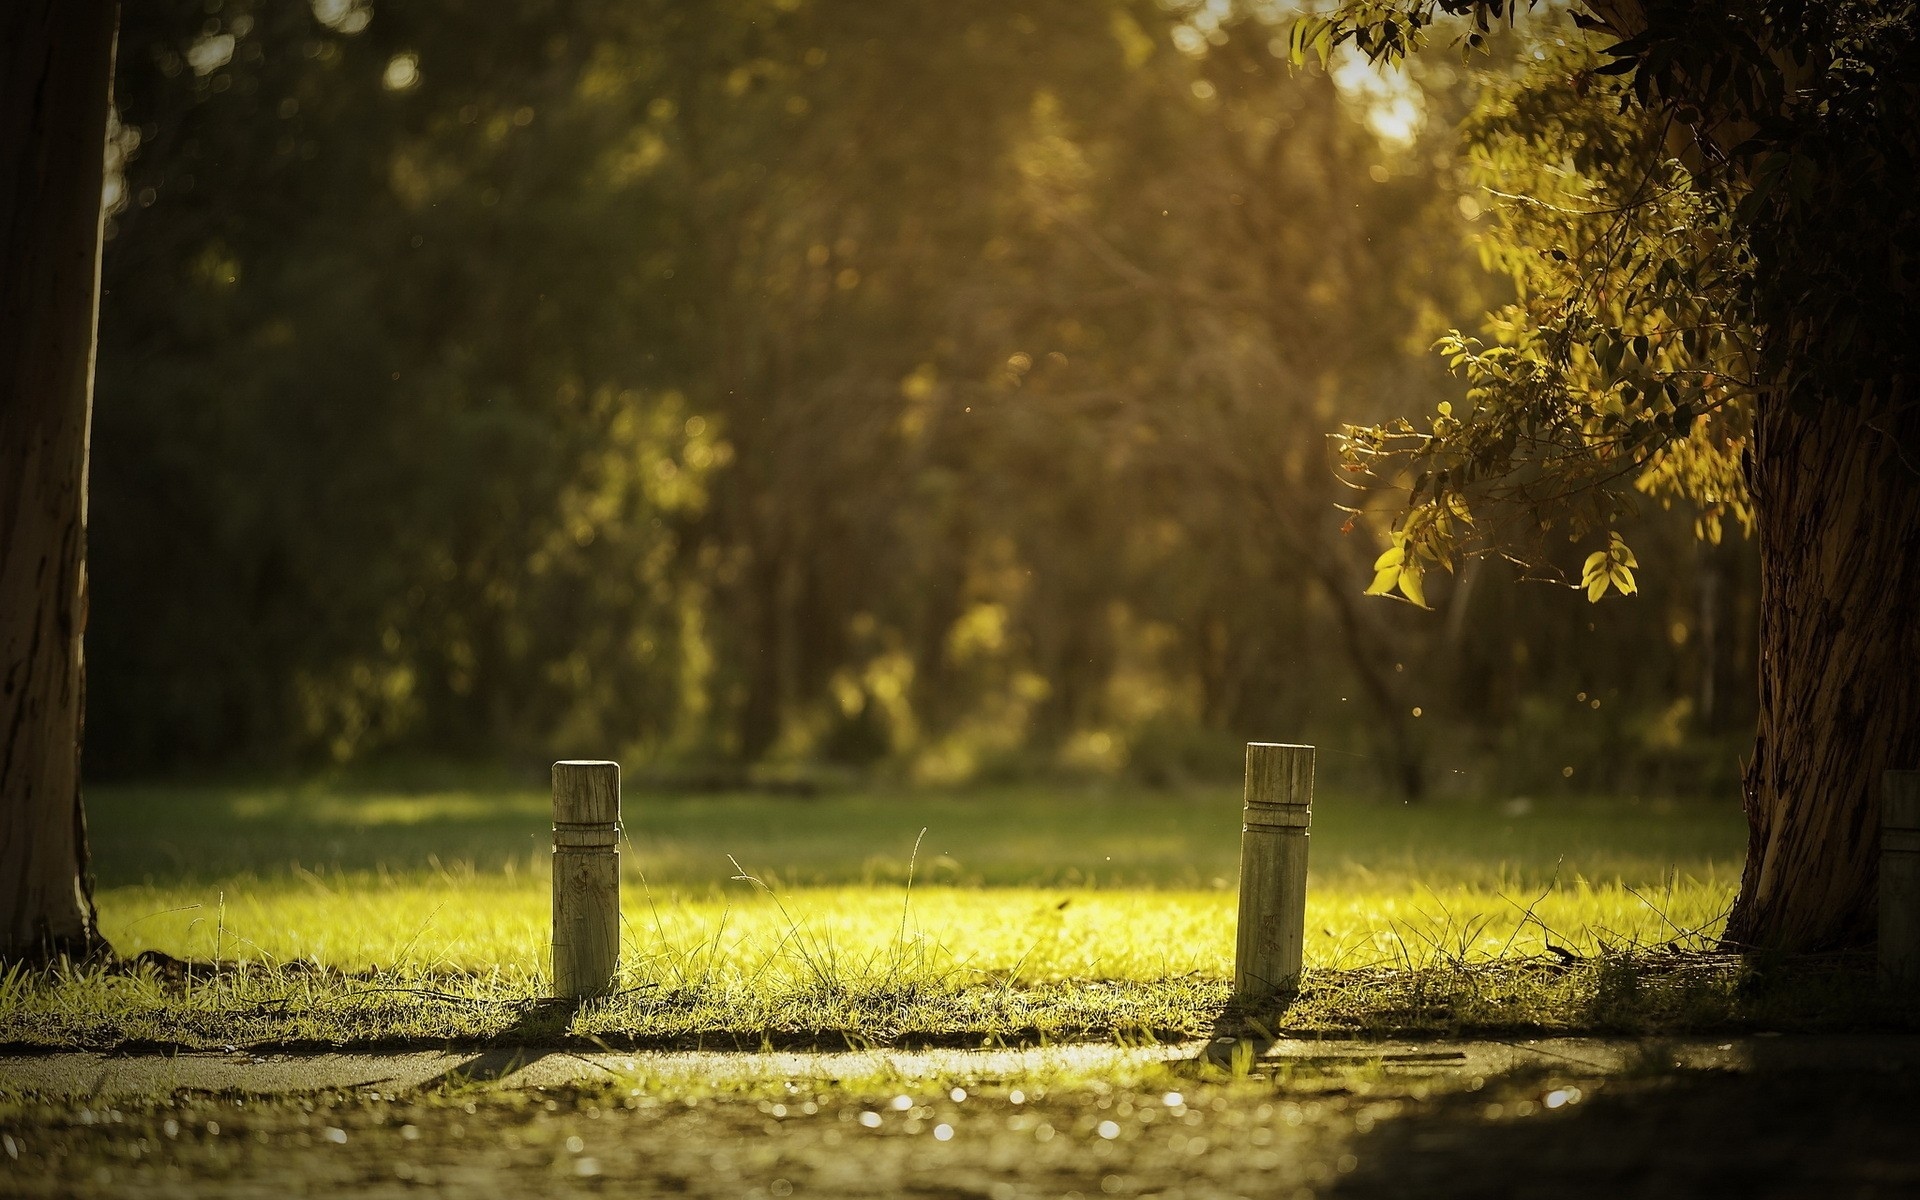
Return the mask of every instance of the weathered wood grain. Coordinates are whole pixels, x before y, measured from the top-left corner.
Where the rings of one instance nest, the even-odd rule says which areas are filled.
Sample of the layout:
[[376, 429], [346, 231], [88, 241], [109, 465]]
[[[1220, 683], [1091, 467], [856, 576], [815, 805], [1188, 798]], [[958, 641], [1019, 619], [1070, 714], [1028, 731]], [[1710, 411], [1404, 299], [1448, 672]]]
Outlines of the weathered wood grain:
[[552, 970], [555, 997], [576, 998], [607, 994], [614, 988], [619, 962], [620, 928], [620, 769], [612, 761], [561, 761], [553, 764]]
[[1234, 994], [1238, 1000], [1260, 999], [1296, 986], [1301, 972], [1314, 757], [1314, 747], [1250, 742], [1247, 747]]

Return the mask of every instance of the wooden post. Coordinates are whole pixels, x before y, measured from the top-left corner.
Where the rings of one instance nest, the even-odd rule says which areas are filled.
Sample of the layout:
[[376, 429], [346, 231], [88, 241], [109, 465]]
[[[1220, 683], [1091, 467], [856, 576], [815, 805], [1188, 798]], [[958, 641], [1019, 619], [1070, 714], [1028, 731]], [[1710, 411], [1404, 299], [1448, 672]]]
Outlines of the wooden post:
[[1888, 990], [1920, 991], [1920, 771], [1886, 771], [1883, 776], [1881, 803], [1881, 852], [1879, 878], [1879, 906], [1878, 960], [1881, 985]]
[[606, 994], [613, 989], [618, 966], [620, 931], [619, 864], [620, 812], [619, 765], [610, 761], [561, 761], [553, 764], [552, 964], [554, 996], [571, 999]]
[[1295, 987], [1301, 974], [1314, 747], [1251, 742], [1247, 745], [1234, 995], [1237, 1000], [1256, 1000]]

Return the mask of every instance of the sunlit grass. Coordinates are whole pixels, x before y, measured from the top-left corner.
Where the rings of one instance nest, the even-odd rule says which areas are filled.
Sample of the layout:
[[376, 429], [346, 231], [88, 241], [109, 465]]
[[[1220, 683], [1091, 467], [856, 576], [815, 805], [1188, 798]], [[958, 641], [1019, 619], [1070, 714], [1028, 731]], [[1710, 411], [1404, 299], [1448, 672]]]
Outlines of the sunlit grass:
[[[770, 893], [747, 885], [697, 892], [629, 886], [620, 993], [571, 1019], [544, 1020], [535, 1002], [545, 993], [547, 900], [544, 879], [447, 872], [426, 877], [357, 875], [236, 882], [232, 890], [121, 888], [103, 898], [106, 928], [124, 955], [152, 948], [202, 963], [199, 981], [83, 974], [56, 988], [24, 987], [0, 1001], [27, 1040], [50, 1034], [93, 1045], [132, 1039], [184, 1044], [444, 1038], [529, 1040], [578, 1035], [671, 1045], [717, 1037], [738, 1043], [1047, 1040], [1123, 1036], [1178, 1038], [1206, 1035], [1226, 1001], [1235, 920], [1231, 892], [1016, 888], [841, 886]], [[1538, 959], [1552, 946], [1581, 955], [1681, 943], [1703, 946], [1730, 896], [1725, 880], [1685, 878], [1653, 898], [1616, 883], [1575, 882], [1534, 894], [1467, 884], [1381, 886], [1352, 873], [1317, 887], [1309, 911], [1308, 965], [1322, 1003], [1299, 1006], [1290, 1023], [1303, 1029], [1365, 1026], [1389, 1000], [1379, 973], [1414, 975]], [[1514, 999], [1538, 1007], [1563, 980], [1528, 979]], [[1433, 1008], [1412, 1023], [1447, 1025], [1450, 1013]], [[1406, 1013], [1383, 1023], [1407, 1027]]]
[[[26, 1042], [206, 1044], [354, 1040], [615, 1038], [630, 1044], [1015, 1040], [1206, 1035], [1225, 1007], [1232, 966], [1237, 805], [1231, 792], [855, 794], [801, 802], [763, 797], [629, 798], [620, 993], [577, 1014], [545, 1010], [549, 903], [543, 799], [528, 792], [400, 795], [289, 790], [107, 794], [97, 823], [107, 881], [98, 896], [104, 930], [124, 959], [151, 949], [194, 964], [185, 974], [78, 972], [58, 982], [19, 975], [0, 993], [0, 1039]], [[1617, 967], [1711, 947], [1737, 883], [1738, 817], [1708, 809], [1614, 804], [1383, 806], [1329, 800], [1316, 813], [1306, 939], [1307, 989], [1281, 1020], [1288, 1028], [1368, 1031], [1502, 1026], [1579, 1027], [1623, 994]]]
[[[627, 797], [622, 941], [629, 985], [776, 984], [832, 971], [859, 978], [905, 958], [955, 981], [1153, 980], [1188, 975], [1224, 979], [1231, 967], [1239, 824], [1238, 791], [1221, 786], [1182, 792], [1016, 788], [965, 793], [863, 791], [804, 801], [751, 795]], [[536, 980], [546, 968], [549, 839], [547, 797], [533, 790], [396, 793], [307, 786], [255, 789], [110, 791], [94, 797], [105, 931], [124, 955], [151, 948], [191, 959], [272, 964], [304, 960], [347, 971], [376, 967]], [[1410, 807], [1323, 796], [1315, 809], [1306, 954], [1310, 967], [1349, 969], [1546, 952], [1549, 943], [1587, 955], [1609, 942], [1656, 944], [1710, 934], [1731, 898], [1741, 845], [1738, 814], [1713, 808], [1584, 800]]]
[[[1072, 979], [1146, 981], [1185, 975], [1224, 978], [1231, 972], [1235, 912], [1232, 891], [938, 886], [844, 886], [765, 890], [747, 883], [702, 889], [654, 888], [629, 877], [623, 907], [624, 986], [789, 984], [827, 977], [864, 981], [904, 967], [965, 982], [1037, 983]], [[435, 874], [332, 873], [178, 887], [122, 886], [100, 896], [103, 926], [122, 955], [155, 948], [183, 958], [273, 965], [304, 960], [349, 972], [378, 967], [428, 974], [482, 974], [531, 984], [545, 973], [549, 890], [543, 875], [449, 871]], [[1535, 890], [1522, 885], [1372, 879], [1356, 871], [1311, 880], [1306, 957], [1309, 966], [1336, 969], [1426, 966], [1440, 957], [1467, 960], [1546, 953], [1549, 943], [1588, 956], [1610, 944], [1696, 943], [1714, 931], [1731, 898], [1732, 879], [1711, 871], [1644, 892], [1617, 881], [1573, 880]]]

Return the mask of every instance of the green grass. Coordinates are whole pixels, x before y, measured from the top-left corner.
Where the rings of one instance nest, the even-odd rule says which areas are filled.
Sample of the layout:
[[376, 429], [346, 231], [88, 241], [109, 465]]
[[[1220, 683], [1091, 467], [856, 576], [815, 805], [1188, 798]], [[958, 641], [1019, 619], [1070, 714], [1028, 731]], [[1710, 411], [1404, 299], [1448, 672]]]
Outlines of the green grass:
[[[642, 870], [655, 885], [714, 886], [733, 876], [729, 855], [770, 881], [800, 885], [902, 883], [920, 829], [927, 829], [915, 871], [919, 881], [977, 886], [1060, 885], [1201, 890], [1229, 887], [1237, 870], [1240, 800], [1237, 788], [1213, 787], [1171, 792], [1116, 788], [1014, 788], [974, 791], [851, 791], [810, 799], [757, 794], [661, 795], [629, 790], [624, 802], [630, 870]], [[419, 872], [462, 862], [482, 872], [542, 870], [549, 850], [549, 800], [542, 789], [387, 789], [311, 783], [255, 788], [96, 788], [88, 793], [97, 872], [103, 884], [214, 882], [244, 874], [270, 878], [311, 870]], [[1531, 805], [1446, 803], [1415, 807], [1323, 795], [1315, 801], [1314, 868], [1457, 880], [1616, 878], [1641, 886], [1657, 886], [1669, 873], [1738, 872], [1745, 832], [1735, 806], [1573, 799]]]
[[[1229, 789], [842, 793], [821, 798], [628, 795], [622, 993], [573, 1015], [543, 1007], [548, 894], [548, 800], [537, 790], [396, 791], [312, 784], [288, 787], [95, 789], [90, 798], [103, 926], [122, 956], [153, 949], [201, 964], [182, 977], [90, 970], [57, 977], [17, 975], [0, 985], [0, 1041], [40, 1045], [593, 1040], [627, 1044], [946, 1043], [1206, 1035], [1225, 1006], [1232, 954], [1239, 797]], [[1747, 964], [1671, 953], [1707, 947], [1733, 895], [1744, 831], [1731, 807], [1581, 801], [1404, 807], [1323, 795], [1315, 808], [1304, 995], [1276, 1021], [1287, 1029], [1358, 1032], [1706, 1025], [1777, 1019]]]

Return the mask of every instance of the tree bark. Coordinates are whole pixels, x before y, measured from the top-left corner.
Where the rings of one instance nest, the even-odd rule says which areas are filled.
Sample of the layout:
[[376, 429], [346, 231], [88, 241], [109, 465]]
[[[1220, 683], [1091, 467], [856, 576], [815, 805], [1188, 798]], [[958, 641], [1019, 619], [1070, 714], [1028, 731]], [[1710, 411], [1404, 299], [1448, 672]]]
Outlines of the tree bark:
[[1861, 403], [1832, 398], [1808, 414], [1763, 397], [1748, 474], [1756, 506], [1761, 572], [1760, 724], [1744, 787], [1750, 833], [1747, 863], [1724, 938], [1735, 946], [1814, 952], [1871, 943], [1875, 935], [1880, 781], [1883, 770], [1920, 767], [1920, 436], [1913, 402], [1895, 379]]
[[80, 781], [84, 686], [86, 488], [99, 276], [105, 151], [117, 10], [115, 0], [9, 0], [0, 13], [0, 960], [95, 956], [104, 950], [93, 909]]

